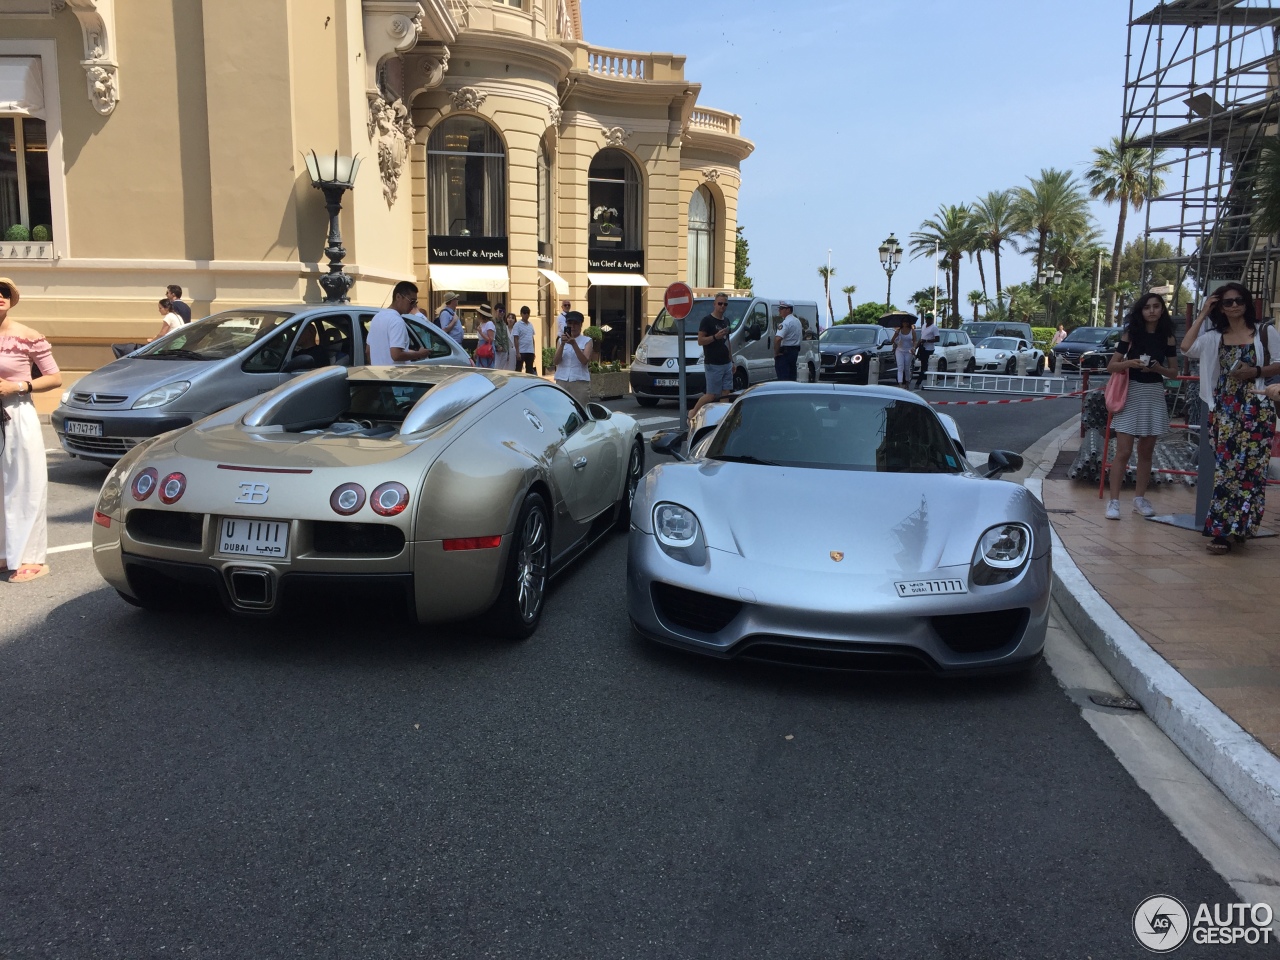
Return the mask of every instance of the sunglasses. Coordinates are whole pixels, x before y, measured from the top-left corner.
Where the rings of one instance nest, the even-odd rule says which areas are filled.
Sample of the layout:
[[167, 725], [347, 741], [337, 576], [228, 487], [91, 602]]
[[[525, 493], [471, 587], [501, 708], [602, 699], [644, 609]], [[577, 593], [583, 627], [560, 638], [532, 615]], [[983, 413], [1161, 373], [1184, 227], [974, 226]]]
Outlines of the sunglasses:
[[6, 299], [12, 299], [12, 288], [7, 284], [0, 284], [0, 297], [4, 297]]
[[1247, 302], [1244, 298], [1236, 297], [1224, 298], [1219, 301], [1223, 306], [1234, 306], [1243, 305]]

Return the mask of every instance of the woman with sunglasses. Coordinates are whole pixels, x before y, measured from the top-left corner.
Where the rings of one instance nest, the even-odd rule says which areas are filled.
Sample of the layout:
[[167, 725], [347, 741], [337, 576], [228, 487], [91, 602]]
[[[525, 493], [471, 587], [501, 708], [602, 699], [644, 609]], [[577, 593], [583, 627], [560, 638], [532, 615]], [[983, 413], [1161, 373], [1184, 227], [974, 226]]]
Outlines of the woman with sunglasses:
[[1119, 498], [1123, 477], [1136, 441], [1138, 451], [1133, 510], [1145, 517], [1154, 516], [1155, 510], [1145, 496], [1150, 480], [1153, 451], [1157, 440], [1169, 430], [1168, 410], [1165, 399], [1164, 377], [1177, 377], [1175, 341], [1173, 322], [1162, 296], [1150, 292], [1137, 300], [1127, 314], [1124, 332], [1107, 367], [1109, 374], [1129, 378], [1124, 408], [1115, 414], [1112, 423], [1116, 436], [1116, 453], [1111, 467], [1110, 498], [1105, 513], [1106, 519], [1117, 520], [1121, 518]]
[[[1262, 394], [1265, 378], [1280, 371], [1280, 335], [1273, 326], [1265, 328], [1266, 343], [1255, 315], [1251, 293], [1241, 284], [1229, 281], [1208, 297], [1180, 346], [1185, 356], [1200, 361], [1199, 395], [1208, 408], [1210, 437], [1215, 459], [1213, 493], [1202, 533], [1209, 538], [1208, 552], [1221, 555], [1230, 552], [1233, 544], [1243, 544], [1261, 521], [1265, 504], [1266, 479], [1275, 414], [1274, 402]], [[1205, 320], [1209, 319], [1213, 328], [1200, 333]]]
[[[3, 431], [3, 447], [0, 451], [0, 497], [4, 506], [0, 524], [0, 575], [10, 583], [26, 583], [47, 574], [47, 465], [41, 425], [32, 400], [32, 394], [59, 388], [62, 380], [47, 340], [38, 332], [11, 319], [10, 312], [19, 302], [19, 289], [10, 279], [0, 277], [0, 427]], [[41, 375], [32, 377], [33, 365]]]

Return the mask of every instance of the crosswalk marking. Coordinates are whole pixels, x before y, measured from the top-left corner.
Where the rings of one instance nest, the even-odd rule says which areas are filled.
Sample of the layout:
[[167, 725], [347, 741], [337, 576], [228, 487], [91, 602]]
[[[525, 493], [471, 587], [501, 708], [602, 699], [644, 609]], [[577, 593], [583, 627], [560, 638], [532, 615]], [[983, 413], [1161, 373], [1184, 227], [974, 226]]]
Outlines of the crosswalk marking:
[[73, 544], [48, 548], [46, 552], [49, 554], [54, 554], [80, 550], [92, 548], [92, 541]]

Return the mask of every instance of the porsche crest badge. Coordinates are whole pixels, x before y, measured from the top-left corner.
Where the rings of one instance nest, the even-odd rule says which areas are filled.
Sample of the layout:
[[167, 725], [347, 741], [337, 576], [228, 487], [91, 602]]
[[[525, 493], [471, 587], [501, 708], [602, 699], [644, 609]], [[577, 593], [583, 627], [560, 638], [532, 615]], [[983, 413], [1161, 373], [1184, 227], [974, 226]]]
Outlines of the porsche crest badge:
[[844, 558], [845, 554], [841, 551], [830, 551], [830, 556], [833, 561], [837, 562], [841, 562]]

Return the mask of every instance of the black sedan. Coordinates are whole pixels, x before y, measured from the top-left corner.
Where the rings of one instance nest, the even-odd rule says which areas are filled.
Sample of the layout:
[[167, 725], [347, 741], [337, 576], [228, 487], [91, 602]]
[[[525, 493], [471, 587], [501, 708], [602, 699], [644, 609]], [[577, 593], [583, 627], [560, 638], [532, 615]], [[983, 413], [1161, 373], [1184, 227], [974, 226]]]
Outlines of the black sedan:
[[867, 385], [869, 377], [870, 362], [873, 357], [879, 358], [879, 379], [893, 379], [896, 371], [896, 363], [891, 343], [892, 331], [878, 325], [864, 324], [840, 324], [823, 331], [819, 338], [821, 365], [820, 379], [824, 380]]
[[1105, 366], [1118, 343], [1123, 327], [1078, 327], [1053, 348], [1054, 368], [1059, 372], [1067, 370], [1092, 369]]

